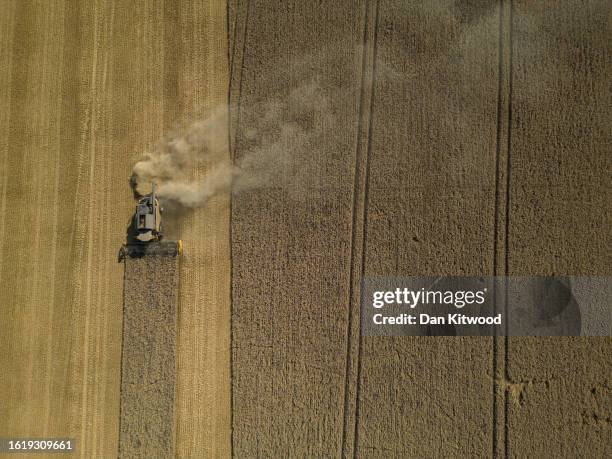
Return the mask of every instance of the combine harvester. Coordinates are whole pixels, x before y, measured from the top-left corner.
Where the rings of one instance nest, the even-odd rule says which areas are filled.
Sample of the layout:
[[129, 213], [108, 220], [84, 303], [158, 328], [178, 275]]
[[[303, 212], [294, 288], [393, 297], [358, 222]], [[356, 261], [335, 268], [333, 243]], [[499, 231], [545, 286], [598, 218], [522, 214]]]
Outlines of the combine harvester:
[[163, 228], [161, 218], [163, 211], [156, 196], [156, 185], [153, 181], [151, 193], [140, 198], [138, 202], [132, 222], [128, 231], [127, 243], [122, 246], [119, 253], [119, 261], [123, 260], [127, 257], [141, 257], [147, 255], [168, 255], [173, 256], [182, 255], [182, 241], [162, 241], [163, 237]]

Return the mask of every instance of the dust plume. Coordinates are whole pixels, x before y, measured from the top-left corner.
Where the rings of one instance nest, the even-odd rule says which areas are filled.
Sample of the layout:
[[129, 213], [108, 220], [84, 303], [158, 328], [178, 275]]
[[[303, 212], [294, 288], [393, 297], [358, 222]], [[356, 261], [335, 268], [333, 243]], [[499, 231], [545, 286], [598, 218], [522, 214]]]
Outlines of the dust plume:
[[308, 150], [316, 144], [324, 129], [329, 129], [333, 123], [327, 99], [320, 90], [318, 83], [314, 79], [300, 85], [292, 90], [284, 97], [278, 97], [245, 109], [250, 113], [256, 113], [258, 119], [257, 128], [245, 130], [243, 134], [246, 148], [242, 149], [241, 157], [232, 164], [227, 158], [228, 122], [227, 106], [213, 110], [204, 118], [176, 131], [161, 142], [134, 166], [131, 183], [136, 196], [149, 192], [150, 181], [156, 181], [159, 197], [167, 203], [185, 208], [195, 208], [204, 206], [210, 198], [220, 193], [231, 192], [235, 193], [262, 187], [286, 187], [289, 194], [299, 194], [305, 185], [304, 180]]

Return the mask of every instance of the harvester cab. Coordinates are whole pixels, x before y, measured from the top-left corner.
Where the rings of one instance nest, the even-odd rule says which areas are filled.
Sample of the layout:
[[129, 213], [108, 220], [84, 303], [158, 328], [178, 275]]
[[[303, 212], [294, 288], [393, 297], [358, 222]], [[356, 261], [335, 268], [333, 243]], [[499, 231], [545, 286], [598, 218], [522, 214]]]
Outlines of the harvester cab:
[[152, 192], [148, 195], [146, 195], [139, 199], [134, 216], [134, 227], [136, 230], [136, 239], [141, 242], [161, 241], [163, 234], [161, 218], [162, 209], [156, 196], [156, 184], [152, 183]]

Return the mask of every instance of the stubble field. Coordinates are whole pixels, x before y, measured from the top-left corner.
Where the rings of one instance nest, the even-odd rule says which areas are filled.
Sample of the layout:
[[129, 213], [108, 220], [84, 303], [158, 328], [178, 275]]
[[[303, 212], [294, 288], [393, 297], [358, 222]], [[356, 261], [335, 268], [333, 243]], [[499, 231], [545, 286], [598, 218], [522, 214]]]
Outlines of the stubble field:
[[[169, 131], [213, 108], [227, 103], [226, 3], [212, 2], [50, 1], [30, 2], [2, 1], [0, 89], [2, 109], [0, 117], [0, 251], [0, 302], [3, 314], [0, 365], [0, 436], [75, 436], [81, 457], [114, 457], [118, 452], [123, 279], [123, 265], [116, 261], [134, 205], [128, 182], [133, 164]], [[189, 250], [181, 263], [179, 301], [176, 446], [181, 457], [205, 455], [211, 458], [230, 454], [229, 318], [229, 198], [220, 195], [205, 209], [196, 210], [174, 224]]]

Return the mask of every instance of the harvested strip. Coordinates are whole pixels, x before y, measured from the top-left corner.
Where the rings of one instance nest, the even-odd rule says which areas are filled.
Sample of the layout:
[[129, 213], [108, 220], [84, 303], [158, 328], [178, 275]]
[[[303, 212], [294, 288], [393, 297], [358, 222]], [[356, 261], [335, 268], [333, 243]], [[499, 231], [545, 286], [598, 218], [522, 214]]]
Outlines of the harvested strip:
[[146, 255], [141, 257], [127, 257], [125, 262], [124, 299], [124, 313], [119, 452], [121, 457], [174, 457], [174, 416], [176, 369], [176, 334], [178, 287], [178, 257]]

